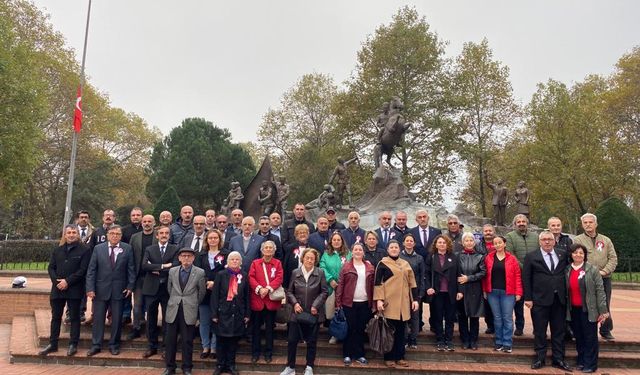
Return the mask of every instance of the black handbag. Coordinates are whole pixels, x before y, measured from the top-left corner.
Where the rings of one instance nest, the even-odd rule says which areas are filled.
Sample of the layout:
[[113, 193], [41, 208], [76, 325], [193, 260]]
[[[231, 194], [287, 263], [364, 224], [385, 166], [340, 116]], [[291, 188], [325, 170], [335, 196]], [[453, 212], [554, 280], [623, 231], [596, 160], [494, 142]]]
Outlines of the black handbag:
[[295, 314], [296, 320], [297, 323], [302, 324], [311, 325], [315, 325], [318, 321], [318, 316], [314, 315], [309, 312], [307, 312], [303, 311], [303, 312]]

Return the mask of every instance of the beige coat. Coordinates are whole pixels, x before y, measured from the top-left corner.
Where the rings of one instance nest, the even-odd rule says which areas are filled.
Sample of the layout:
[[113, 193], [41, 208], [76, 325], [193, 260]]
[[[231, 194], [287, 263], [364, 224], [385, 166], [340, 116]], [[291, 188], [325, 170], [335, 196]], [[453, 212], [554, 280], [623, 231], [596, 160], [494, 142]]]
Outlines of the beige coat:
[[604, 271], [605, 273], [604, 278], [609, 277], [615, 271], [618, 261], [616, 252], [612, 242], [609, 237], [598, 233], [595, 239], [595, 245], [593, 240], [584, 233], [575, 237], [573, 241], [576, 243], [581, 244], [587, 248], [587, 262], [597, 267], [599, 271]]
[[413, 302], [412, 289], [417, 287], [415, 277], [412, 268], [408, 262], [399, 258], [395, 261], [389, 257], [384, 257], [380, 262], [376, 268], [375, 282], [373, 299], [375, 301], [380, 300], [384, 301], [384, 310], [383, 314], [386, 318], [406, 321], [410, 319], [411, 307], [411, 303]]

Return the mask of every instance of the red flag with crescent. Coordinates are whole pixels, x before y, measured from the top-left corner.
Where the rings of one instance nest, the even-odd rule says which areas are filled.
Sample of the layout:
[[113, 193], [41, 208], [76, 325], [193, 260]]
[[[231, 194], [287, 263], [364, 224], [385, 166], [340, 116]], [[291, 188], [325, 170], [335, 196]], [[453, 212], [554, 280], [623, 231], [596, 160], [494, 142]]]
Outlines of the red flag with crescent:
[[81, 86], [79, 86], [77, 92], [77, 96], [75, 105], [74, 116], [74, 121], [73, 123], [75, 133], [79, 133], [82, 127], [82, 91]]

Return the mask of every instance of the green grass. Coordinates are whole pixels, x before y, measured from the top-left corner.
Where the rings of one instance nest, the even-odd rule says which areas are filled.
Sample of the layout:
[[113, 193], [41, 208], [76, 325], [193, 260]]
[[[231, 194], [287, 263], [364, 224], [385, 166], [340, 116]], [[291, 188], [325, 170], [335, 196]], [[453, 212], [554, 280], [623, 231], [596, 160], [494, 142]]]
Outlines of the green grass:
[[612, 281], [617, 282], [640, 282], [640, 272], [631, 272], [633, 273], [625, 272], [614, 272], [612, 276]]
[[0, 269], [5, 270], [47, 270], [48, 262], [23, 262], [21, 263], [6, 263], [0, 264]]

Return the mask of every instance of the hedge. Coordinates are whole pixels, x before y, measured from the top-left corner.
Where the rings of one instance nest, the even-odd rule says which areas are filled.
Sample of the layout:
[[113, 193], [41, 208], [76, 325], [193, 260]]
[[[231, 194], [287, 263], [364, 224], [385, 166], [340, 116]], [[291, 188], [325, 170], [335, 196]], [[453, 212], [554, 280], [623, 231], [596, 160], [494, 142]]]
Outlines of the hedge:
[[53, 249], [58, 246], [59, 241], [55, 240], [10, 240], [6, 241], [0, 241], [0, 264], [10, 263], [31, 262], [49, 262], [51, 255]]

